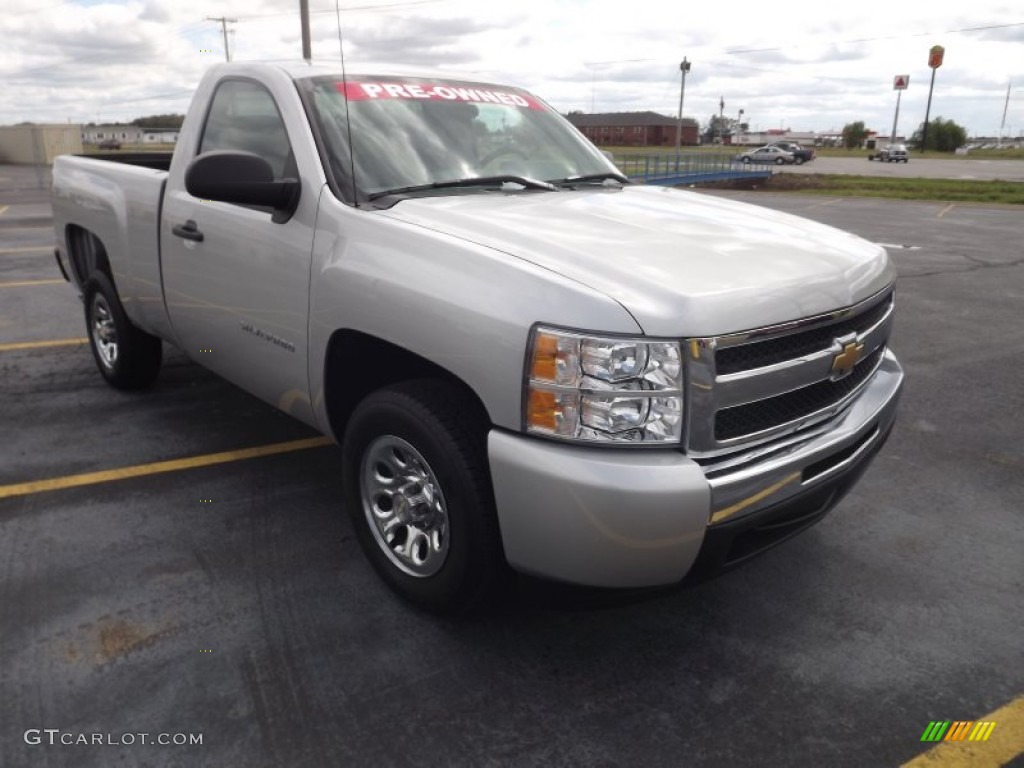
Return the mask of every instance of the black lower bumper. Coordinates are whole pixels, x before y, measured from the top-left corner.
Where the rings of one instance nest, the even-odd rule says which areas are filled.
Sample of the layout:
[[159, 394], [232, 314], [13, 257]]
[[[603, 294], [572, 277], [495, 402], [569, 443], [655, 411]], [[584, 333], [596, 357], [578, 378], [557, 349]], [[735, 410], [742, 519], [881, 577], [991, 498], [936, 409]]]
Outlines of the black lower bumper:
[[891, 423], [886, 432], [878, 437], [873, 446], [860, 457], [858, 461], [819, 484], [757, 513], [733, 522], [724, 522], [709, 528], [695, 563], [686, 577], [685, 581], [700, 581], [716, 576], [741, 564], [805, 530], [820, 520], [837, 505], [864, 472], [891, 434]]

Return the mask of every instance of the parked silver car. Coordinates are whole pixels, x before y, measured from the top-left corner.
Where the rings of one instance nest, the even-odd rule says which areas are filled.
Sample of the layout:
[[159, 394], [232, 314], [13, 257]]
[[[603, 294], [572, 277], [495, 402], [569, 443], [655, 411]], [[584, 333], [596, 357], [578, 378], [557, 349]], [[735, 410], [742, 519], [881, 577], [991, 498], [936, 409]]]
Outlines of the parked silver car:
[[795, 155], [776, 146], [765, 146], [756, 149], [741, 153], [735, 159], [739, 162], [747, 164], [754, 163], [765, 163], [781, 165], [786, 164], [793, 164], [795, 161]]

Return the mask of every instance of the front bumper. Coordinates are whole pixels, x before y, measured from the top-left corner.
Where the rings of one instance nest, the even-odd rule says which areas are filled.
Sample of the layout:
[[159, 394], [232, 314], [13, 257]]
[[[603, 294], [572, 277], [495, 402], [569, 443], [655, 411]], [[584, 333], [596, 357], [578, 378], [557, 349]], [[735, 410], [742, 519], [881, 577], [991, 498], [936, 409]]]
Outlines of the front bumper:
[[840, 415], [802, 441], [719, 465], [701, 465], [680, 452], [571, 446], [494, 430], [489, 437], [488, 452], [500, 527], [507, 561], [517, 570], [542, 577], [588, 586], [625, 588], [664, 585], [680, 581], [689, 573], [704, 577], [745, 560], [813, 524], [835, 506], [868, 465], [892, 430], [904, 374], [894, 355], [887, 351], [877, 371], [853, 403]]

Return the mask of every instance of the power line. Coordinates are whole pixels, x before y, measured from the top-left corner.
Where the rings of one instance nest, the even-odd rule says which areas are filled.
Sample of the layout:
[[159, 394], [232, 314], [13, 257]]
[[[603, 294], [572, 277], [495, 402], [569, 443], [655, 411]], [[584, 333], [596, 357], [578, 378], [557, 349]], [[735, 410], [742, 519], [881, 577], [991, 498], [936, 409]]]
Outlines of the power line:
[[[375, 5], [352, 6], [341, 8], [342, 12], [361, 11], [394, 10], [447, 2], [451, 0], [413, 0], [409, 2], [394, 3]], [[273, 13], [245, 15], [239, 18], [243, 22], [258, 19], [297, 15], [300, 11], [287, 11]], [[335, 14], [335, 8], [309, 10], [310, 15], [317, 14]]]
[[[911, 37], [922, 37], [947, 34], [956, 34], [1010, 28], [1020, 26], [1024, 26], [1024, 22], [1012, 22], [1014, 23], [995, 24], [933, 32], [908, 33], [896, 35], [835, 41], [822, 41], [837, 44], [843, 44], [873, 42], [903, 39]], [[790, 45], [783, 47], [759, 48], [725, 50], [725, 53], [734, 55], [739, 54], [770, 52], [777, 52], [802, 47], [798, 45]]]
[[[16, 78], [41, 72], [50, 71], [57, 67], [61, 67], [72, 64], [87, 63], [105, 60], [111, 66], [122, 66], [110, 58], [119, 54], [119, 51], [106, 50], [101, 52], [53, 61], [46, 64], [36, 65], [10, 73], [3, 73], [4, 78]], [[183, 36], [205, 24], [205, 22], [194, 22], [176, 27], [174, 33]]]

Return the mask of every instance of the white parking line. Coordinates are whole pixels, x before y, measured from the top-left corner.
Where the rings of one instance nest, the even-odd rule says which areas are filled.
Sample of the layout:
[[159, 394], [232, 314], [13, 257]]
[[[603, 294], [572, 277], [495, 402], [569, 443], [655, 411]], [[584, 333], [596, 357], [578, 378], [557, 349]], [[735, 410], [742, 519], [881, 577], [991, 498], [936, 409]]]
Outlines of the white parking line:
[[882, 243], [874, 243], [887, 249], [902, 250], [920, 250], [921, 246], [902, 244], [896, 244]]

